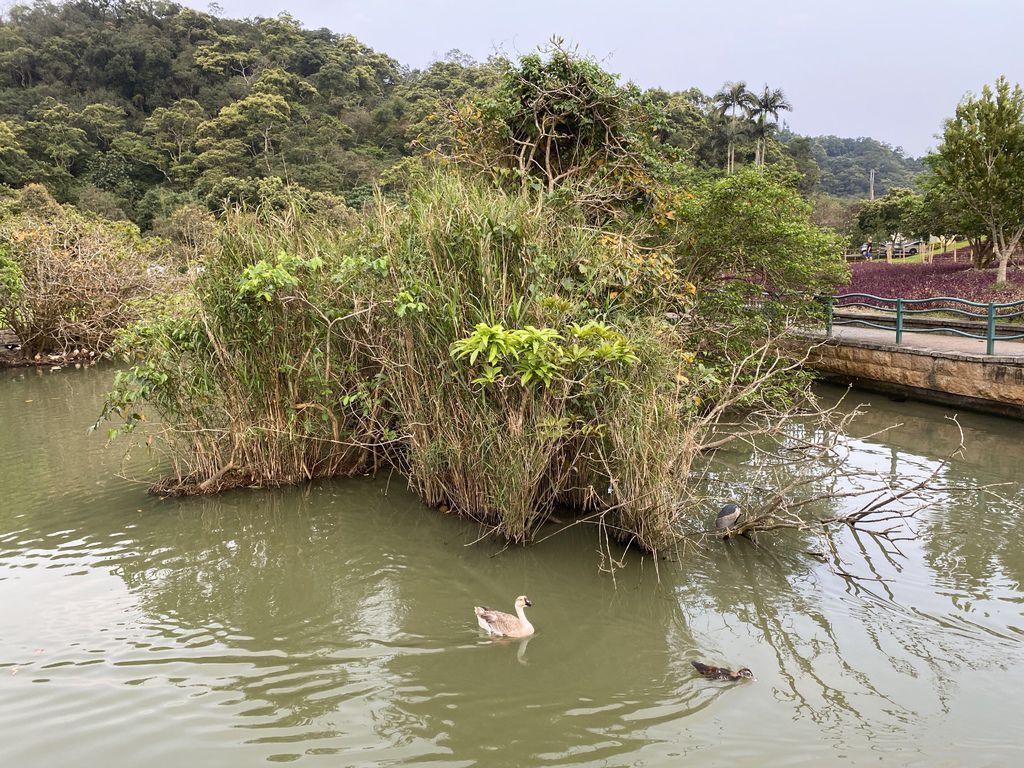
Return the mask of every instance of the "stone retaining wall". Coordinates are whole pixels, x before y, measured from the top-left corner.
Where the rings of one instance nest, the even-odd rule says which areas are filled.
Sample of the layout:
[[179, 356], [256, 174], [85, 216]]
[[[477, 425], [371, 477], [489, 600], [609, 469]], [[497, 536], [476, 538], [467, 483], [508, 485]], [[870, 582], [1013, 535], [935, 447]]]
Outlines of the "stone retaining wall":
[[866, 341], [827, 339], [813, 349], [807, 362], [809, 366], [827, 380], [935, 402], [1001, 414], [1024, 419], [1024, 358], [977, 355], [952, 352], [944, 353]]

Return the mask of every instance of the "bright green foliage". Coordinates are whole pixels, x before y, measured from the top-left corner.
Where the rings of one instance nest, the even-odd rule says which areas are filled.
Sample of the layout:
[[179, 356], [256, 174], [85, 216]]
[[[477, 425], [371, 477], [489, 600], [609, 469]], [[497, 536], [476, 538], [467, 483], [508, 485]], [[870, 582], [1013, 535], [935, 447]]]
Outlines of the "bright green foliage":
[[302, 271], [316, 271], [323, 266], [323, 260], [317, 256], [306, 259], [279, 251], [272, 261], [261, 259], [243, 270], [239, 283], [238, 293], [239, 297], [257, 297], [269, 302], [282, 290], [295, 287], [299, 284]]
[[928, 158], [928, 164], [941, 187], [943, 197], [960, 213], [959, 218], [983, 222], [998, 261], [997, 282], [1006, 281], [1007, 262], [1024, 235], [1024, 93], [1019, 84], [1013, 86], [1001, 76], [992, 88], [986, 85], [979, 97], [969, 96], [958, 105], [955, 116], [946, 121], [942, 143], [936, 153]]
[[918, 234], [917, 225], [920, 221], [922, 200], [921, 196], [909, 189], [894, 188], [883, 196], [864, 203], [858, 215], [858, 225], [863, 232], [883, 241], [893, 240], [900, 234], [907, 236]]
[[505, 382], [505, 369], [513, 372], [523, 386], [535, 381], [550, 387], [556, 376], [564, 380], [573, 379], [582, 384], [597, 366], [606, 366], [613, 371], [615, 364], [632, 364], [640, 362], [625, 337], [602, 322], [590, 321], [582, 326], [571, 323], [565, 336], [550, 328], [539, 329], [531, 325], [524, 328], [507, 330], [500, 325], [478, 324], [470, 336], [452, 344], [451, 353], [456, 360], [468, 359], [469, 366], [474, 366], [479, 356], [483, 363], [481, 376], [472, 382], [479, 384], [500, 384]]
[[744, 169], [730, 177], [710, 182], [692, 199], [683, 198], [679, 217], [690, 240], [685, 258], [685, 269], [691, 281], [700, 284], [713, 281], [724, 272], [749, 284], [772, 290], [813, 294], [827, 292], [846, 279], [845, 264], [835, 256], [841, 252], [841, 243], [836, 236], [809, 223], [811, 207], [786, 179], [776, 180], [769, 174]]

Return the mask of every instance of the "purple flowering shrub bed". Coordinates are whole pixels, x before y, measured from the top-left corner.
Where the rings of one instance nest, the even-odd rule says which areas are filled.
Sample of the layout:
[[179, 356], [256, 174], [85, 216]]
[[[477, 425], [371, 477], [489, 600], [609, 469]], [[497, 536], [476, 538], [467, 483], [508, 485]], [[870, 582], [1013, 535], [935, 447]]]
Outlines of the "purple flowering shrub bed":
[[[864, 293], [887, 298], [922, 299], [933, 297], [954, 297], [982, 303], [992, 302], [1005, 303], [1024, 300], [1024, 267], [1009, 268], [1007, 283], [996, 286], [996, 269], [976, 270], [969, 262], [943, 260], [928, 264], [914, 264], [875, 262], [862, 262], [851, 265], [851, 283], [838, 290], [838, 294]], [[914, 309], [967, 308], [946, 302], [931, 302]], [[881, 306], [892, 307], [887, 303]]]

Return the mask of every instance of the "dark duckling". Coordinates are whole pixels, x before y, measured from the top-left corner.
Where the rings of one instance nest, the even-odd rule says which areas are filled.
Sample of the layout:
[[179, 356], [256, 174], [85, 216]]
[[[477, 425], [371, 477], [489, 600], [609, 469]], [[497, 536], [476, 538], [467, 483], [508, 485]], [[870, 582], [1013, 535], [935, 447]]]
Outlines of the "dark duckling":
[[736, 681], [744, 678], [756, 681], [756, 679], [749, 668], [741, 668], [735, 672], [725, 668], [712, 666], [696, 661], [690, 662], [698, 672], [707, 679], [727, 681]]
[[715, 521], [716, 530], [722, 533], [727, 533], [738, 521], [742, 513], [739, 506], [729, 502], [722, 507]]

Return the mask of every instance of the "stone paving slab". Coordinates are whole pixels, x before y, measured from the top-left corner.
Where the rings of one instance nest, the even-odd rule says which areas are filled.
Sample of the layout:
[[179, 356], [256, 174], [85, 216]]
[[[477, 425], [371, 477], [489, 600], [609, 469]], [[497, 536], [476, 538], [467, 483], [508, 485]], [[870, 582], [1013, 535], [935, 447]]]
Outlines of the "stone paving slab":
[[[986, 341], [959, 336], [903, 331], [900, 348], [919, 350], [939, 356], [951, 354], [977, 356], [992, 359], [986, 354]], [[833, 338], [842, 341], [859, 342], [895, 346], [896, 331], [870, 328], [844, 326], [833, 326]], [[993, 354], [997, 357], [1024, 358], [1024, 341], [996, 341]]]

